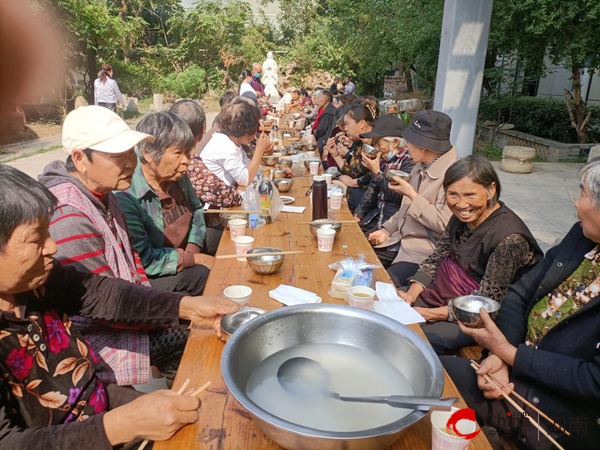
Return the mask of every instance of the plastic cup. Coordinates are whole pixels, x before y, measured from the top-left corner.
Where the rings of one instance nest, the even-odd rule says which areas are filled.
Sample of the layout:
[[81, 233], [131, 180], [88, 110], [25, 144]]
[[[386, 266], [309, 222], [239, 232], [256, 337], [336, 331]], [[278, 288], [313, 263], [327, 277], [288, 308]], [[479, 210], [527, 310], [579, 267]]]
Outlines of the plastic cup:
[[228, 298], [233, 301], [237, 303], [242, 307], [249, 306], [249, 301], [252, 293], [252, 289], [250, 287], [241, 285], [234, 285], [228, 287], [224, 289], [223, 294]]
[[375, 294], [374, 290], [366, 286], [354, 286], [348, 289], [348, 302], [350, 306], [352, 306], [364, 309], [371, 310], [373, 309], [373, 303]]
[[[436, 411], [432, 412], [430, 417], [432, 430], [432, 450], [463, 450], [469, 448], [470, 440], [457, 436], [451, 435], [445, 432], [447, 423], [450, 418], [459, 409], [452, 406], [451, 411]], [[474, 432], [476, 428], [476, 421], [466, 420], [460, 420], [457, 424], [457, 428], [460, 433], [467, 434]]]
[[315, 151], [307, 151], [306, 153], [308, 158], [314, 158], [316, 153]]
[[[235, 250], [236, 254], [246, 254], [253, 246], [254, 238], [249, 236], [239, 236], [232, 239], [235, 244]], [[235, 258], [239, 261], [246, 261], [246, 258]]]
[[316, 141], [315, 136], [311, 134], [309, 134], [307, 138], [307, 142], [310, 143], [315, 143]]
[[245, 236], [246, 227], [247, 225], [247, 221], [243, 219], [230, 219], [228, 223], [231, 239], [235, 238], [239, 236]]
[[309, 162], [310, 173], [311, 175], [315, 175], [318, 174], [319, 168], [320, 163], [316, 161], [312, 162]]
[[343, 196], [343, 193], [339, 192], [332, 192], [330, 195], [330, 206], [332, 210], [337, 210], [341, 209]]
[[318, 250], [324, 252], [332, 252], [336, 231], [328, 228], [323, 229], [318, 229], [317, 232]]
[[325, 180], [328, 186], [329, 185], [331, 184], [333, 175], [331, 174], [324, 174]]

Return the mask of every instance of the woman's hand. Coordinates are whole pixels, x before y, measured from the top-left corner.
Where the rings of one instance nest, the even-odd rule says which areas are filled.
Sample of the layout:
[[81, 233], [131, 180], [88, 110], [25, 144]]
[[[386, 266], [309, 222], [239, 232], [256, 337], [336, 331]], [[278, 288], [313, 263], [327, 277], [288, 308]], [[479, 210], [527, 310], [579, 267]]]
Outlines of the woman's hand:
[[431, 322], [446, 321], [448, 318], [448, 306], [433, 308], [421, 307], [414, 307], [413, 309], [423, 316], [427, 322]]
[[194, 263], [197, 265], [203, 265], [210, 269], [211, 269], [213, 264], [214, 264], [215, 258], [209, 255], [204, 254], [200, 253], [196, 253], [195, 255], [194, 253]]
[[[477, 381], [478, 387], [482, 390], [485, 397], [489, 399], [497, 399], [503, 397], [502, 392], [509, 394], [514, 390], [514, 384], [509, 382], [509, 366], [496, 355], [492, 354], [482, 362], [479, 370], [476, 371], [477, 375]], [[489, 383], [485, 380], [484, 375], [492, 375], [497, 383], [505, 387], [498, 389], [491, 383]]]
[[380, 153], [377, 153], [376, 158], [374, 159], [370, 159], [367, 155], [363, 153], [362, 156], [361, 161], [363, 165], [373, 173], [376, 174], [380, 172]]
[[256, 143], [255, 154], [257, 153], [261, 158], [265, 154], [272, 152], [273, 144], [270, 142], [268, 134], [263, 132], [257, 140]]
[[347, 175], [341, 175], [338, 180], [345, 184], [346, 186], [351, 187], [358, 187], [358, 183], [356, 179], [354, 179]]
[[335, 142], [335, 139], [333, 137], [328, 139], [324, 147], [324, 160], [326, 154], [330, 154], [333, 158], [339, 156], [339, 152], [337, 150], [337, 146]]
[[222, 315], [227, 314], [231, 314], [239, 310], [239, 304], [230, 300], [223, 296], [212, 295], [214, 296], [201, 296], [193, 297], [189, 296], [183, 297], [180, 303], [179, 318], [190, 320], [193, 323], [201, 326], [212, 327], [215, 331], [218, 337], [222, 338], [220, 323]]
[[412, 306], [414, 303], [416, 299], [411, 293], [400, 290], [397, 290], [397, 292], [398, 296], [405, 300], [405, 302]]
[[480, 308], [480, 316], [484, 324], [484, 328], [470, 328], [465, 326], [459, 320], [458, 324], [462, 332], [471, 337], [480, 345], [486, 348], [500, 358], [506, 363], [512, 366], [515, 358], [517, 349], [512, 345], [509, 342], [490, 317], [485, 308]]
[[198, 421], [198, 411], [202, 402], [196, 397], [188, 395], [177, 395], [173, 391], [165, 390], [160, 390], [142, 396], [129, 403], [107, 412], [103, 415], [103, 423], [106, 435], [112, 447], [140, 438], [156, 441], [162, 441], [171, 438], [179, 429], [188, 424]]
[[378, 245], [383, 243], [390, 235], [390, 234], [387, 230], [383, 229], [375, 231], [369, 234], [368, 238], [369, 242], [373, 245]]
[[413, 200], [418, 195], [414, 188], [408, 182], [403, 180], [399, 177], [396, 176], [392, 178], [396, 184], [388, 183], [388, 188], [394, 192], [407, 197]]

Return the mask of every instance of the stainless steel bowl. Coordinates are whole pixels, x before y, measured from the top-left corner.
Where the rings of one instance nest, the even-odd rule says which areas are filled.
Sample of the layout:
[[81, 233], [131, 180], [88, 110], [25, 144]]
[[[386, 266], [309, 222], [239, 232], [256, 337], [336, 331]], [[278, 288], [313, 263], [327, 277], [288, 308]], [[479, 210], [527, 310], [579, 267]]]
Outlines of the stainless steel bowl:
[[364, 154], [371, 159], [375, 159], [378, 153], [378, 150], [374, 147], [370, 145], [366, 144], [363, 144], [362, 149], [362, 153]]
[[248, 379], [257, 365], [268, 357], [282, 350], [308, 343], [336, 343], [360, 348], [374, 353], [385, 359], [404, 375], [412, 387], [414, 395], [438, 397], [442, 394], [444, 379], [443, 369], [431, 346], [413, 331], [396, 321], [371, 311], [332, 304], [312, 304], [285, 307], [269, 312], [243, 325], [227, 342], [221, 357], [221, 371], [225, 382], [231, 393], [268, 437], [284, 448], [292, 450], [316, 449], [321, 450], [372, 450], [386, 448], [399, 439], [404, 430], [426, 416], [426, 412], [416, 410], [401, 419], [381, 427], [352, 432], [331, 432], [304, 427], [284, 420], [261, 408], [248, 397], [245, 392]]
[[472, 328], [479, 328], [484, 326], [479, 311], [482, 306], [489, 314], [493, 321], [499, 313], [500, 305], [497, 301], [486, 297], [471, 295], [456, 297], [453, 301], [453, 310], [458, 320], [462, 322], [466, 326]]
[[310, 143], [306, 145], [307, 151], [316, 151], [317, 149], [317, 145], [314, 143]]
[[294, 181], [291, 179], [285, 178], [282, 178], [278, 179], [274, 179], [273, 182], [279, 191], [280, 192], [287, 192], [293, 187]]
[[332, 229], [336, 232], [333, 239], [336, 239], [341, 231], [342, 225], [341, 223], [332, 223], [330, 219], [320, 219], [312, 221], [318, 223], [310, 223], [310, 232], [316, 239], [317, 235], [317, 230], [321, 228], [328, 228]]
[[274, 169], [273, 172], [273, 180], [280, 179], [282, 179], [286, 177], [287, 173], [285, 169]]
[[387, 171], [385, 175], [388, 181], [390, 181], [392, 184], [396, 184], [393, 179], [393, 177], [399, 177], [403, 180], [408, 182], [410, 179], [410, 174], [406, 172], [400, 170], [392, 169], [387, 170]]
[[249, 307], [239, 308], [238, 312], [231, 314], [224, 315], [221, 320], [221, 330], [226, 339], [245, 323], [267, 312], [259, 308]]
[[310, 170], [310, 162], [317, 162], [320, 164], [321, 161], [317, 158], [308, 158], [304, 160], [304, 165], [306, 169], [306, 170]]
[[248, 251], [247, 254], [254, 254], [259, 255], [254, 257], [248, 257], [247, 260], [249, 267], [256, 273], [264, 275], [272, 274], [278, 271], [282, 266], [284, 261], [285, 255], [281, 255], [259, 256], [260, 253], [271, 252], [281, 252], [281, 249], [269, 247], [257, 247], [259, 248], [254, 248]]
[[298, 148], [292, 145], [286, 147], [286, 154], [289, 155], [294, 155], [298, 154], [299, 151]]
[[293, 164], [293, 161], [290, 159], [280, 159], [278, 163], [278, 167], [281, 168], [291, 168]]
[[264, 164], [271, 167], [276, 165], [279, 159], [279, 157], [277, 156], [263, 156], [262, 159]]

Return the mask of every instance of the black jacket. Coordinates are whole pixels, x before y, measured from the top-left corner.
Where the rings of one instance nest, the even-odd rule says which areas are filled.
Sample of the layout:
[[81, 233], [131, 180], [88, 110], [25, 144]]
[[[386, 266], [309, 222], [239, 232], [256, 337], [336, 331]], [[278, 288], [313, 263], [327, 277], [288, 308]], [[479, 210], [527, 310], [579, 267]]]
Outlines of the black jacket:
[[335, 125], [335, 117], [336, 109], [334, 105], [330, 103], [325, 109], [319, 119], [319, 121], [314, 133], [319, 151], [322, 153], [325, 144], [330, 136], [333, 129]]
[[[559, 432], [553, 436], [566, 448], [583, 449], [600, 447], [600, 295], [592, 300], [583, 308], [557, 324], [547, 332], [535, 349], [524, 344], [527, 331], [527, 320], [531, 310], [539, 300], [555, 289], [576, 270], [583, 260], [585, 255], [597, 245], [583, 235], [581, 225], [577, 222], [559, 245], [549, 250], [545, 258], [533, 269], [508, 289], [496, 323], [511, 344], [518, 348], [511, 377], [517, 391], [553, 419], [562, 423], [573, 435], [569, 438]], [[542, 419], [545, 430], [550, 431], [551, 426]], [[534, 433], [535, 429], [529, 425], [529, 432]]]

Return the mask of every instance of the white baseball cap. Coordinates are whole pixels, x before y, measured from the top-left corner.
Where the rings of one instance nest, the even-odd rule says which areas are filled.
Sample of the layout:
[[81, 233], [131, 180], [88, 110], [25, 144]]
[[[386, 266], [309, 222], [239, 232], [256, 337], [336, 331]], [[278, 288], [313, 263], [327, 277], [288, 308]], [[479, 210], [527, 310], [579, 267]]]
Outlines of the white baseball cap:
[[69, 156], [75, 150], [81, 150], [90, 149], [106, 153], [116, 154], [126, 152], [142, 141], [154, 141], [154, 136], [133, 130], [129, 126], [120, 116], [104, 107], [92, 105], [79, 108], [69, 113], [63, 123], [62, 142], [65, 151]]

